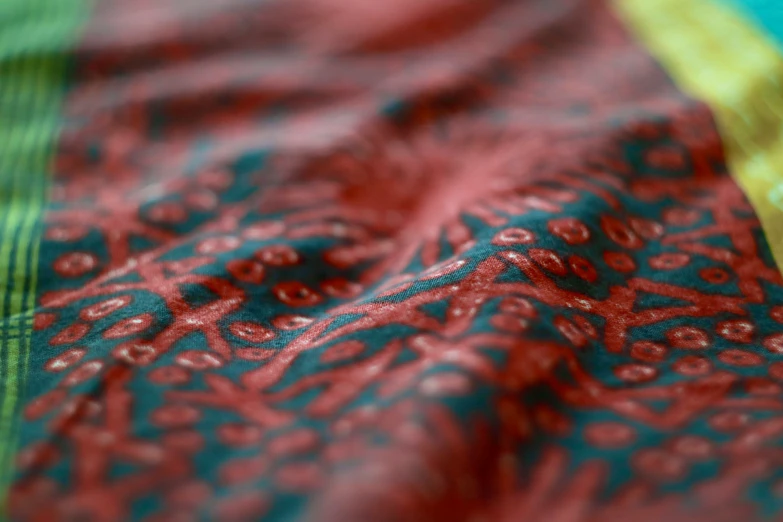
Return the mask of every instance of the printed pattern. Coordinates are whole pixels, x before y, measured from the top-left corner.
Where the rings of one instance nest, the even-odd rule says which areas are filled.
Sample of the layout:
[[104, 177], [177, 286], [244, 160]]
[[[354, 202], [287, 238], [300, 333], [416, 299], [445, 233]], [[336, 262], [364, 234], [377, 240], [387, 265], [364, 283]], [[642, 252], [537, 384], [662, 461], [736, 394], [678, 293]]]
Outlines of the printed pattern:
[[[783, 118], [783, 98], [778, 79], [783, 73], [783, 57], [773, 41], [758, 27], [746, 19], [742, 11], [730, 8], [723, 0], [688, 0], [684, 2], [664, 0], [655, 4], [641, 0], [617, 0], [617, 5], [651, 51], [661, 62], [685, 91], [707, 102], [714, 111], [725, 145], [729, 169], [749, 199], [758, 215], [779, 268], [783, 267], [783, 228], [780, 224], [783, 213], [783, 138], [780, 131]], [[709, 25], [696, 22], [703, 19], [710, 19]]]
[[721, 143], [708, 107], [681, 95], [646, 53], [635, 45], [602, 1], [402, 1], [396, 16], [368, 1], [341, 2], [342, 10], [324, 0], [278, 4], [234, 0], [209, 3], [108, 1], [101, 3], [79, 51], [43, 241], [31, 366], [11, 514], [14, 520], [79, 520], [560, 521], [757, 520], [780, 510], [783, 358], [783, 284], [753, 210], [726, 170]]

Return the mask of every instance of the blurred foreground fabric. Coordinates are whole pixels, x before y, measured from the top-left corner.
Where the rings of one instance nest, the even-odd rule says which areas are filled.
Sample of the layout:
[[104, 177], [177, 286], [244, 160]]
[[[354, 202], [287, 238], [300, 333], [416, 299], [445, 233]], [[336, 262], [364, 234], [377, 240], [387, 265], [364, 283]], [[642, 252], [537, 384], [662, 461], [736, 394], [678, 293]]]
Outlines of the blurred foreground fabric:
[[1, 0], [0, 11], [0, 514], [10, 521], [619, 522], [722, 522], [783, 520], [783, 275], [783, 3], [765, 0]]

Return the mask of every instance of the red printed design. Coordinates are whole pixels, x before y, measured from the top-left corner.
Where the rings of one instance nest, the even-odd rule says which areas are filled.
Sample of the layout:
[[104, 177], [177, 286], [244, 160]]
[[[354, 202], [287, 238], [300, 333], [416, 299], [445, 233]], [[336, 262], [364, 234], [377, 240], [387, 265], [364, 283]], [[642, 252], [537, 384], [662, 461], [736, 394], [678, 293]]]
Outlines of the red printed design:
[[726, 170], [720, 139], [707, 107], [681, 95], [598, 0], [379, 2], [370, 1], [204, 2], [102, 1], [78, 52], [41, 256], [39, 296], [17, 475], [10, 499], [14, 520], [187, 520], [624, 521], [754, 520], [779, 508], [775, 497], [757, 492], [777, 484], [783, 428], [783, 285], [752, 209]]

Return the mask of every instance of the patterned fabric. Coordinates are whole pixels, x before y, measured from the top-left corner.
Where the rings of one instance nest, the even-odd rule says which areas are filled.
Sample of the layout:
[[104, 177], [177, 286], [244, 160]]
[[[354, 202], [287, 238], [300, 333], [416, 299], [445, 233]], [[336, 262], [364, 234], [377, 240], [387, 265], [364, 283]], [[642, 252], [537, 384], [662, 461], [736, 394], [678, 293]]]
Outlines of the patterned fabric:
[[757, 521], [783, 516], [783, 281], [755, 209], [734, 180], [733, 137], [718, 132], [722, 109], [676, 74], [673, 79], [629, 32], [632, 27], [650, 44], [630, 0], [619, 10], [602, 0], [104, 0], [8, 0], [0, 7], [2, 111], [18, 119], [0, 119], [10, 155], [1, 156], [2, 404], [0, 408], [0, 478], [8, 485], [7, 517], [15, 521], [141, 521], [618, 522]]
[[[655, 3], [644, 0], [619, 0], [618, 5], [631, 24], [683, 89], [698, 98], [706, 100], [714, 110], [724, 141], [730, 170], [748, 197], [759, 217], [778, 266], [783, 265], [783, 132], [783, 89], [779, 86], [783, 73], [783, 56], [773, 34], [762, 33], [748, 20], [725, 5], [730, 2], [741, 4], [748, 12], [764, 18], [769, 28], [778, 27], [783, 36], [783, 4], [777, 5], [782, 17], [767, 16], [776, 9], [771, 6], [764, 9], [764, 1], [746, 0], [659, 0]], [[708, 24], [699, 23], [703, 19], [709, 20]]]

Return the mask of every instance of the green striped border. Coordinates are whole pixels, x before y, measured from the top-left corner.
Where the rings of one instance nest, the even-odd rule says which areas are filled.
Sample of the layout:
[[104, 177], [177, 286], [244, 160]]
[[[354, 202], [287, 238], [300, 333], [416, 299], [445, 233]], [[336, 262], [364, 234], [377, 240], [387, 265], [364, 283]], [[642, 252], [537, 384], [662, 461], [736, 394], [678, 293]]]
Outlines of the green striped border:
[[38, 261], [43, 212], [47, 199], [47, 187], [61, 119], [60, 111], [64, 95], [69, 51], [88, 12], [88, 0], [1, 0], [0, 5], [0, 321], [0, 458], [0, 518], [6, 513], [7, 490], [14, 474], [14, 457], [18, 443], [21, 397], [25, 390], [31, 344], [32, 323], [35, 306]]

